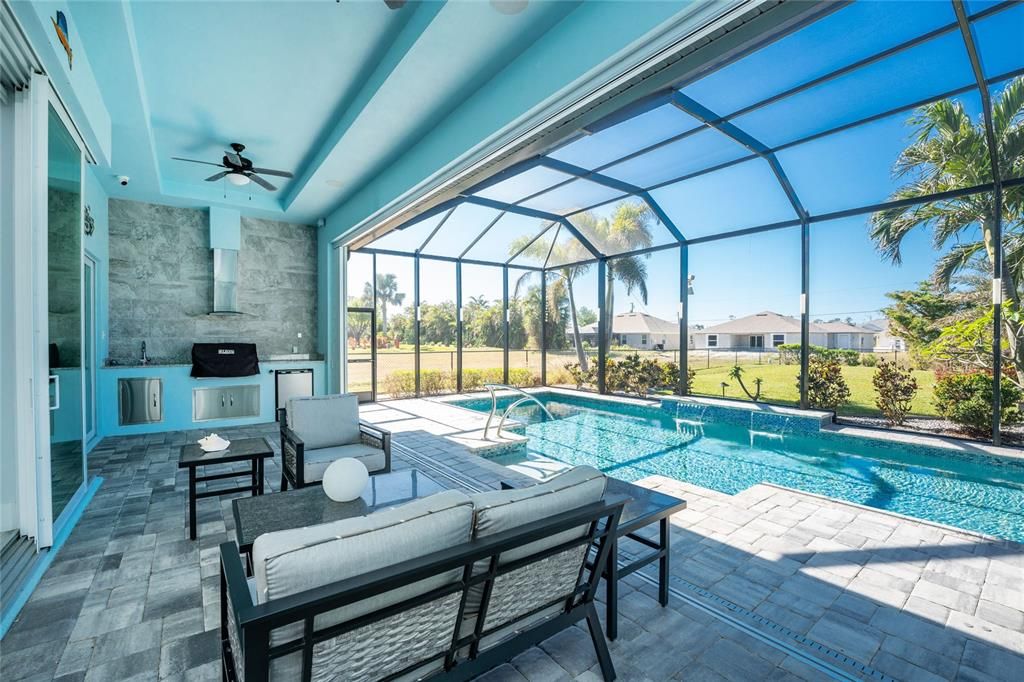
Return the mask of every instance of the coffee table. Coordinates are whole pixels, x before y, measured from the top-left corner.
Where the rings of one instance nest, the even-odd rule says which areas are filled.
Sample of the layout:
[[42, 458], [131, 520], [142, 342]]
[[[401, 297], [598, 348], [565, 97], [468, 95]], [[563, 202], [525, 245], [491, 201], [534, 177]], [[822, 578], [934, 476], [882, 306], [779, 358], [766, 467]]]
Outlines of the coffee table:
[[[181, 447], [178, 468], [188, 468], [189, 480], [189, 531], [191, 540], [196, 540], [196, 504], [198, 499], [242, 492], [248, 492], [255, 497], [263, 494], [264, 460], [273, 456], [274, 452], [267, 438], [244, 438], [232, 441], [227, 449], [214, 452], [205, 452], [196, 442]], [[197, 483], [200, 482], [243, 477], [250, 477], [250, 484], [226, 489], [219, 489], [197, 492]], [[201, 476], [197, 476], [197, 468], [249, 460], [251, 469], [247, 472], [233, 471]]]
[[330, 499], [319, 484], [312, 486], [254, 497], [233, 500], [236, 541], [241, 551], [248, 556], [257, 537], [268, 532], [287, 530], [367, 515], [376, 510], [396, 505], [443, 491], [447, 488], [416, 469], [406, 469], [371, 476], [363, 496], [351, 502], [337, 502]]

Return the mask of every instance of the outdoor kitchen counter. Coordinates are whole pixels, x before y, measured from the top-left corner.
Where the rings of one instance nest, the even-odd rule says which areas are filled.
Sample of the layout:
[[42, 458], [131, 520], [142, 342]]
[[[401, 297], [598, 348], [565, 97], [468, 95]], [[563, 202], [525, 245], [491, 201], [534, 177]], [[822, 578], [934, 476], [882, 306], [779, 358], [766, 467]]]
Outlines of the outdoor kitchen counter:
[[[313, 369], [314, 394], [321, 395], [326, 391], [324, 360], [260, 360], [260, 374], [241, 377], [219, 378], [194, 378], [190, 376], [191, 364], [112, 365], [102, 367], [97, 378], [97, 402], [104, 407], [99, 410], [100, 434], [104, 436], [152, 433], [186, 429], [201, 429], [211, 431], [224, 427], [269, 422], [275, 420], [275, 370]], [[197, 422], [192, 421], [193, 389], [254, 385], [260, 386], [260, 411], [259, 416]], [[122, 378], [153, 378], [162, 380], [163, 421], [156, 423], [122, 426], [118, 422], [118, 380]]]

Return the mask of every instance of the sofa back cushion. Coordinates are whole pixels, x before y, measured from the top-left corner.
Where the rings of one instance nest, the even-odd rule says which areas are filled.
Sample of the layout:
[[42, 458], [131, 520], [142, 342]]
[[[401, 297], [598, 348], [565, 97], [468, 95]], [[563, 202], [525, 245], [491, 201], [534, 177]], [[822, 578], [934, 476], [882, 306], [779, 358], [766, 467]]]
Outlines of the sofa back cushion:
[[[589, 466], [579, 466], [544, 483], [524, 488], [483, 492], [471, 496], [475, 509], [474, 538], [481, 538], [512, 529], [598, 502], [604, 496], [607, 480], [601, 472]], [[580, 545], [499, 577], [493, 585], [484, 630], [503, 625], [571, 591], [576, 585], [586, 549], [586, 545]], [[589, 529], [585, 526], [547, 537], [502, 554], [501, 564], [535, 554], [569, 540], [582, 537]], [[467, 621], [461, 634], [466, 635], [466, 627], [475, 621], [481, 590], [473, 590], [467, 606]]]
[[[253, 546], [253, 562], [258, 604], [349, 578], [363, 575], [469, 541], [472, 532], [473, 506], [467, 495], [456, 491], [447, 491], [367, 516], [259, 536]], [[316, 644], [313, 659], [313, 679], [328, 671], [330, 679], [376, 679], [400, 671], [412, 662], [443, 651], [450, 643], [456, 624], [461, 591]], [[462, 573], [457, 569], [318, 615], [313, 622], [316, 630], [350, 620], [458, 581]], [[301, 656], [298, 652], [273, 661], [271, 667], [272, 679], [299, 679]], [[271, 645], [290, 641], [303, 635], [301, 622], [272, 631]]]
[[358, 397], [354, 394], [338, 394], [340, 395], [312, 396], [289, 399], [287, 410], [288, 427], [302, 439], [306, 450], [351, 444], [360, 442]]

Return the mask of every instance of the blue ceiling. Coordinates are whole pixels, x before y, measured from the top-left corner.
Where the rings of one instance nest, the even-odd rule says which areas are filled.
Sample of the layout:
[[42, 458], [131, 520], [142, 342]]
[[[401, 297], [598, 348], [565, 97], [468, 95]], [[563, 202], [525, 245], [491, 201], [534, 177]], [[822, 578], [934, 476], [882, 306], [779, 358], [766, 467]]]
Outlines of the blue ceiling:
[[[294, 221], [311, 222], [329, 213], [370, 180], [547, 31], [579, 7], [576, 2], [531, 2], [518, 14], [505, 14], [491, 2], [411, 3], [396, 11], [377, 0], [340, 2], [328, 1], [286, 3], [188, 2], [75, 3], [73, 16], [112, 121], [112, 156], [110, 168], [100, 174], [110, 196], [188, 205], [227, 204]], [[295, 179], [267, 178], [280, 188], [273, 194], [253, 185], [238, 189], [223, 182], [204, 182], [216, 168], [172, 160], [176, 156], [218, 162], [230, 142], [243, 142], [254, 165], [292, 171]], [[117, 174], [133, 178], [127, 189], [117, 184]]]

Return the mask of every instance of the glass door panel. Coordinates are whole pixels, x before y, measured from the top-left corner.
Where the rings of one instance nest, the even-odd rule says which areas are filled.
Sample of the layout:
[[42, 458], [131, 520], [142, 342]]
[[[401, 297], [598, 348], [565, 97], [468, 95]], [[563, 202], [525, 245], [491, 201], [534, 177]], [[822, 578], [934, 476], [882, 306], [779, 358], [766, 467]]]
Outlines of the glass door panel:
[[346, 392], [357, 394], [360, 402], [371, 402], [375, 400], [374, 386], [375, 382], [376, 352], [375, 344], [376, 334], [375, 314], [372, 308], [347, 308], [347, 351]]
[[57, 519], [84, 481], [83, 451], [82, 272], [81, 229], [81, 152], [52, 106], [49, 111], [48, 132], [48, 328], [49, 338], [51, 471], [53, 520]]

